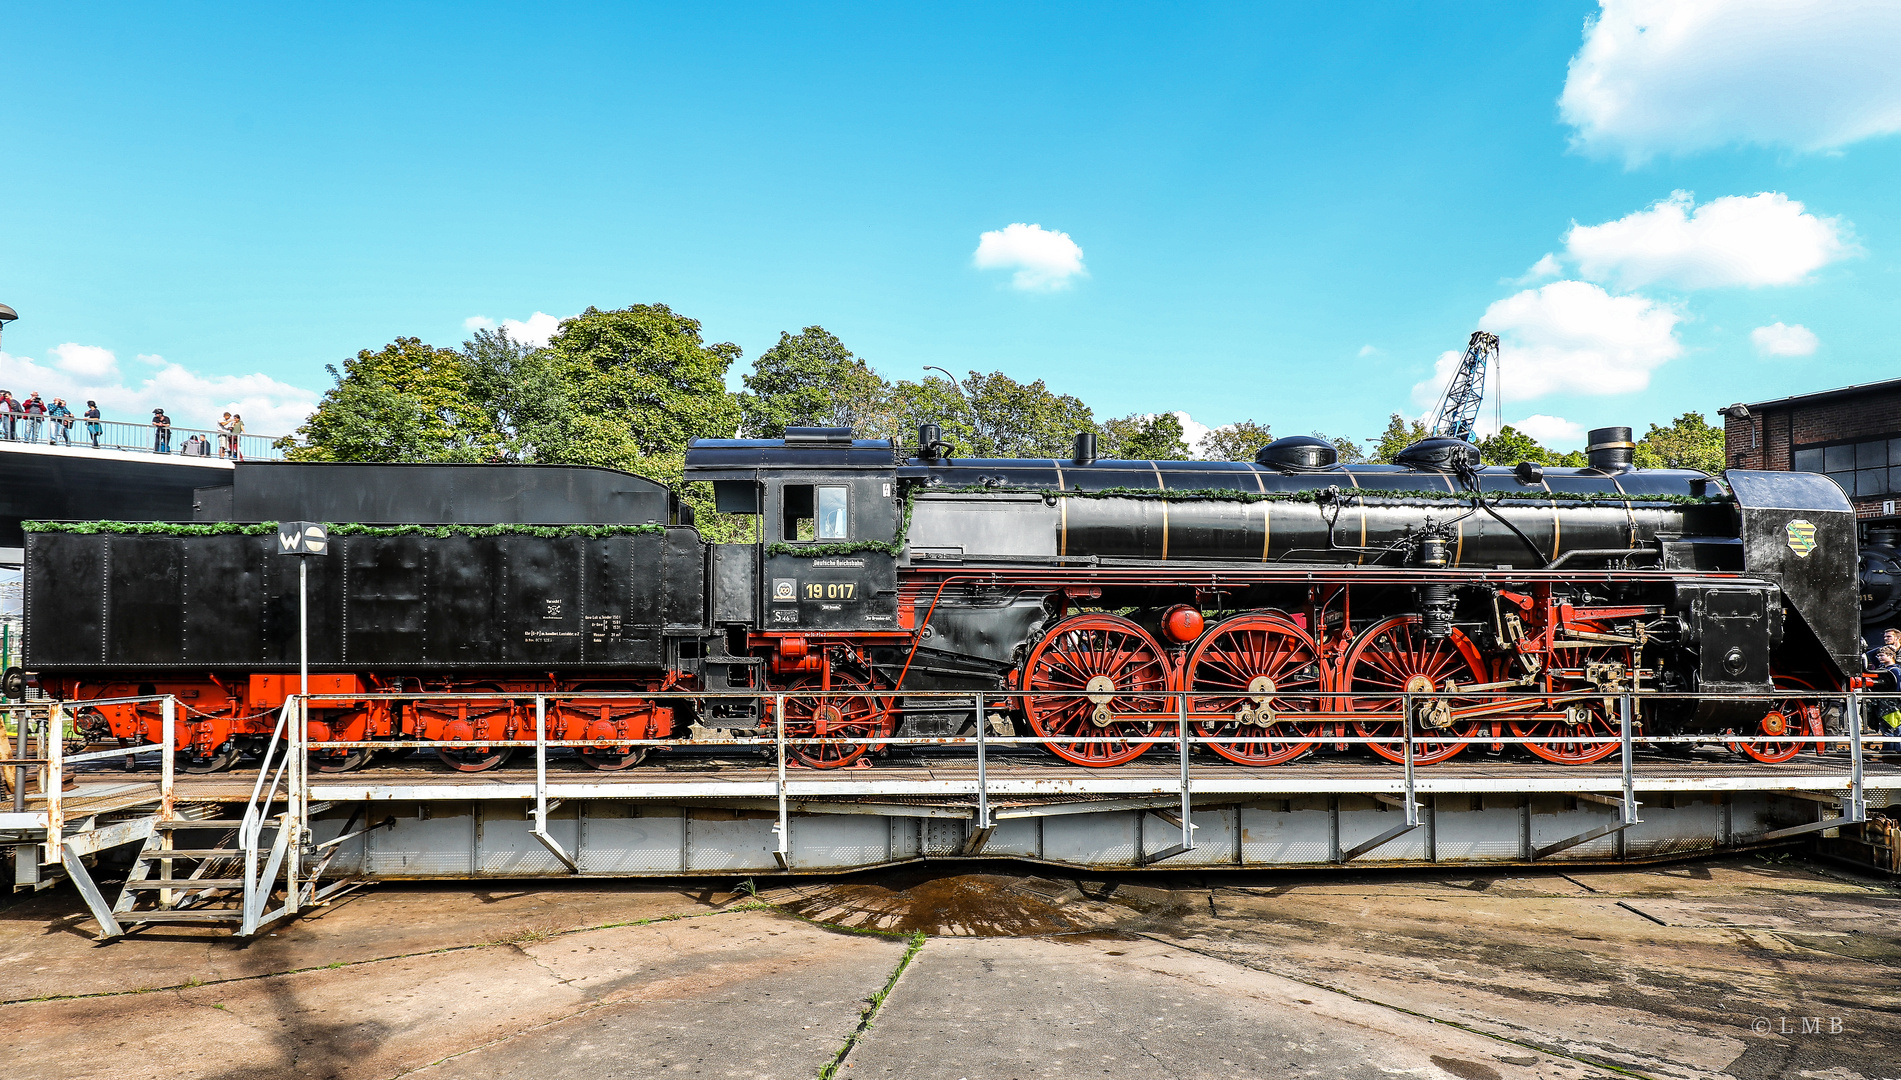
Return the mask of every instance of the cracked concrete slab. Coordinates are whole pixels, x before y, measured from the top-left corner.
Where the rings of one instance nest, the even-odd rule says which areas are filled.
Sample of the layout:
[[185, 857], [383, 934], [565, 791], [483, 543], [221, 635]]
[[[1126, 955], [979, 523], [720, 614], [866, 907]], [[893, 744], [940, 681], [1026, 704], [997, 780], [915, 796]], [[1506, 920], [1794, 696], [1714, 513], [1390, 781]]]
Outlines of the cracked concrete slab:
[[[1800, 868], [1731, 859], [1655, 873], [1552, 874], [1395, 890], [1376, 879], [1291, 884], [1267, 889], [1214, 889], [1215, 915], [1203, 908], [1147, 933], [1198, 953], [1349, 993], [1546, 1049], [1662, 1078], [1824, 1076], [1833, 1068], [1869, 1076], [1901, 1076], [1901, 898], [1893, 887]], [[1804, 1035], [1803, 1017], [1820, 1018]]]
[[377, 886], [281, 926], [248, 944], [232, 940], [228, 928], [163, 926], [139, 930], [123, 940], [102, 946], [95, 936], [98, 929], [75, 896], [67, 890], [30, 898], [0, 911], [0, 1000], [30, 999], [47, 995], [97, 994], [222, 980], [518, 938], [609, 923], [704, 912], [735, 899], [733, 894], [702, 889], [673, 889], [643, 884], [534, 882], [533, 883]]
[[[639, 884], [525, 882], [498, 888], [387, 885], [246, 947], [205, 933], [150, 935], [101, 949], [76, 929], [75, 898], [43, 895], [0, 913], [0, 975], [10, 999], [52, 993], [111, 995], [0, 1006], [0, 1057], [20, 1075], [245, 1079], [268, 1077], [812, 1077], [854, 1034], [862, 1002], [883, 985], [906, 948], [902, 938], [827, 931], [791, 915], [934, 934], [838, 1074], [971, 1080], [1094, 1075], [1213, 1077], [1406, 1074], [1433, 1080], [1608, 1076], [1856, 1079], [1901, 1074], [1901, 888], [1774, 857], [1738, 857], [1639, 871], [1581, 869], [1440, 877], [1418, 872], [1126, 875], [1079, 879], [954, 864], [776, 884], [766, 892], [784, 911], [709, 910], [748, 897]], [[701, 913], [637, 927], [602, 924]]]
[[250, 1080], [271, 1077], [366, 1078], [408, 1075], [578, 1077], [684, 1075], [754, 1078], [811, 1077], [858, 1024], [862, 1002], [884, 983], [906, 946], [900, 938], [838, 933], [777, 914], [741, 911], [646, 925], [576, 932], [532, 943], [479, 947], [161, 992], [14, 1004], [0, 1011], [0, 1057], [16, 1075], [123, 1080]]
[[1507, 1078], [1608, 1076], [1543, 1054], [1147, 940], [1056, 940], [934, 939], [919, 953], [850, 1057], [847, 1075], [915, 1080], [1161, 1076], [1186, 1080], [1285, 1077], [1385, 1078], [1398, 1074], [1501, 1080]]

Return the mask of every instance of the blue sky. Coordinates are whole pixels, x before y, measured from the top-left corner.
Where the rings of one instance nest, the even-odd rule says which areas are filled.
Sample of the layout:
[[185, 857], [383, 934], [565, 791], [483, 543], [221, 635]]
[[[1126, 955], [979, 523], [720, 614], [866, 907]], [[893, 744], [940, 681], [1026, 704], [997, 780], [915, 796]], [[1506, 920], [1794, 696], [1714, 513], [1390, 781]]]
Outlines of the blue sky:
[[889, 377], [919, 377], [925, 364], [1043, 378], [1107, 415], [1177, 409], [1210, 426], [1251, 417], [1282, 431], [1369, 435], [1394, 411], [1423, 414], [1443, 381], [1444, 355], [1482, 324], [1506, 337], [1503, 417], [1568, 448], [1586, 426], [1664, 421], [1681, 411], [1896, 376], [1893, 301], [1901, 281], [1901, 17], [1881, 5], [1761, 1], [1613, 3], [1147, 6], [786, 7], [389, 5], [297, 8], [14, 7], [0, 58], [10, 132], [0, 147], [0, 298], [23, 315], [4, 335], [0, 387], [98, 396], [111, 413], [165, 404], [182, 423], [240, 404], [253, 431], [287, 426], [329, 382], [323, 366], [403, 334], [454, 346], [473, 318], [527, 320], [637, 302], [666, 302], [754, 357], [785, 331], [822, 323]]

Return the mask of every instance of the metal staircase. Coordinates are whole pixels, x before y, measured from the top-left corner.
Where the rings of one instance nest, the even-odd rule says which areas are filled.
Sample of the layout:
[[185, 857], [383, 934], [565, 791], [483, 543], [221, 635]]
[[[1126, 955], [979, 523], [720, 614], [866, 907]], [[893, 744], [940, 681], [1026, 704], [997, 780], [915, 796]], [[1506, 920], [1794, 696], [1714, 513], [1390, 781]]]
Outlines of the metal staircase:
[[[60, 865], [81, 893], [107, 940], [122, 936], [132, 927], [156, 924], [232, 925], [236, 937], [251, 937], [264, 927], [320, 903], [356, 883], [349, 880], [321, 881], [340, 845], [367, 830], [352, 831], [354, 820], [334, 840], [313, 844], [308, 816], [324, 806], [310, 806], [301, 700], [293, 698], [282, 707], [242, 818], [193, 817], [195, 810], [179, 811], [173, 797], [174, 700], [164, 699], [161, 741], [145, 746], [62, 758], [59, 738], [46, 740], [49, 790], [57, 792], [65, 765], [73, 762], [157, 750], [162, 762], [158, 796], [143, 804], [151, 809], [99, 826], [93, 822], [69, 836], [59, 799], [49, 799], [43, 823], [45, 863]], [[133, 841], [141, 844], [117, 899], [109, 903], [85, 865], [86, 856]], [[58, 730], [58, 706], [53, 707], [48, 730]]]

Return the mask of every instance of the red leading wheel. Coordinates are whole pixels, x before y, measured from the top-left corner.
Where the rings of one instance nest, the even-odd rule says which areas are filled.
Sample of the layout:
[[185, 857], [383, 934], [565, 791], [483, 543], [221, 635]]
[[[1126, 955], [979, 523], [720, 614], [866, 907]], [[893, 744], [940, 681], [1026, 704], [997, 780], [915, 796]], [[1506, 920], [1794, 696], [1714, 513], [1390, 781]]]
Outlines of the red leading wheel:
[[[1387, 714], [1353, 722], [1356, 734], [1363, 738], [1393, 737], [1396, 741], [1367, 743], [1374, 753], [1393, 762], [1404, 762], [1402, 699], [1397, 694], [1445, 691], [1449, 683], [1461, 686], [1485, 683], [1486, 665], [1476, 646], [1457, 628], [1437, 642], [1426, 637], [1418, 616], [1404, 615], [1381, 620], [1360, 635], [1342, 663], [1342, 689], [1349, 694], [1348, 707], [1354, 711]], [[1455, 756], [1488, 726], [1478, 721], [1436, 726], [1433, 716], [1442, 707], [1449, 710], [1478, 703], [1478, 699], [1439, 699], [1422, 701], [1416, 709], [1413, 750], [1414, 764], [1434, 764]]]
[[785, 731], [787, 739], [817, 739], [826, 741], [791, 744], [789, 748], [792, 757], [808, 767], [824, 769], [840, 768], [855, 763], [874, 747], [873, 743], [830, 740], [876, 739], [893, 735], [896, 725], [896, 713], [889, 697], [847, 696], [869, 694], [874, 688], [860, 676], [833, 668], [828, 691], [817, 678], [804, 679], [784, 687], [788, 694], [798, 693], [815, 695], [803, 697], [785, 697]]
[[1050, 752], [1075, 764], [1099, 768], [1127, 763], [1147, 751], [1155, 739], [1173, 735], [1171, 702], [1165, 695], [1171, 687], [1170, 668], [1159, 645], [1142, 627], [1126, 619], [1109, 614], [1083, 614], [1058, 622], [1035, 646], [1026, 660], [1021, 684], [1026, 693], [1023, 706], [1031, 729], [1041, 738], [1111, 739], [1107, 742], [1051, 742], [1044, 745]]
[[1318, 710], [1321, 698], [1314, 696], [1331, 689], [1325, 666], [1318, 660], [1318, 648], [1308, 634], [1285, 616], [1249, 613], [1221, 623], [1203, 637], [1187, 661], [1186, 687], [1197, 695], [1189, 699], [1197, 736], [1213, 740], [1206, 745], [1220, 756], [1244, 765], [1265, 766], [1291, 762], [1315, 747], [1313, 727], [1301, 715]]

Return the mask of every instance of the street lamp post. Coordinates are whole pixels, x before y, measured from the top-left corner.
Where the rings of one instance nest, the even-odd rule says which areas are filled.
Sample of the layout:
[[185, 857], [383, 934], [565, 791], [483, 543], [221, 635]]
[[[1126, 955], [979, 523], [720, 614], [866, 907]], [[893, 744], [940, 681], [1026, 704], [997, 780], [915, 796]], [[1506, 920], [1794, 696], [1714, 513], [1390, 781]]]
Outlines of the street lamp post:
[[[974, 401], [964, 389], [960, 382], [947, 370], [933, 365], [925, 365], [924, 370], [943, 373], [957, 392], [961, 400], [965, 403], [971, 414], [973, 439], [980, 435], [980, 425], [979, 416]], [[972, 447], [972, 453], [976, 448]]]

